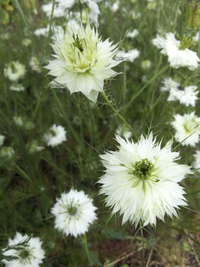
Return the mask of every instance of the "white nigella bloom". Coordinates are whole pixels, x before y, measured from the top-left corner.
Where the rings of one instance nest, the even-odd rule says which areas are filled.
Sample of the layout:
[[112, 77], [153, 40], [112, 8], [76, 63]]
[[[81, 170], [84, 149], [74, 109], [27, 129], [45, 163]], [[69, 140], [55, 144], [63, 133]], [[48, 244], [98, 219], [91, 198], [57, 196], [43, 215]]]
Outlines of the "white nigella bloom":
[[194, 107], [195, 105], [195, 101], [199, 98], [197, 97], [198, 91], [197, 92], [198, 87], [196, 86], [189, 86], [181, 87], [181, 84], [175, 81], [174, 81], [170, 78], [166, 78], [163, 82], [164, 86], [162, 86], [160, 90], [163, 91], [169, 91], [169, 94], [168, 101], [174, 101], [178, 100], [179, 101], [186, 106], [192, 105]]
[[116, 75], [116, 72], [111, 69], [120, 63], [120, 61], [115, 61], [113, 58], [117, 51], [117, 45], [113, 45], [108, 40], [104, 41], [99, 38], [98, 33], [87, 24], [86, 29], [82, 25], [78, 28], [67, 28], [66, 33], [61, 37], [59, 35], [52, 46], [56, 54], [54, 60], [50, 61], [46, 68], [50, 70], [49, 74], [56, 77], [50, 85], [57, 87], [67, 87], [71, 93], [77, 92], [81, 92], [89, 99], [94, 102], [96, 102], [99, 92], [103, 92], [104, 80]]
[[0, 146], [3, 145], [5, 138], [5, 136], [4, 135], [0, 135]]
[[[54, 17], [66, 17], [69, 11], [69, 9], [73, 7], [75, 3], [81, 4], [84, 6], [86, 5], [89, 9], [88, 18], [92, 20], [93, 23], [97, 24], [98, 18], [99, 13], [100, 15], [100, 11], [97, 3], [103, 0], [79, 0], [81, 1], [73, 0], [64, 1], [62, 0], [57, 0], [55, 1], [54, 12]], [[51, 15], [53, 2], [50, 2], [42, 6], [42, 9], [46, 14], [49, 18]]]
[[39, 146], [38, 142], [35, 140], [32, 141], [28, 143], [27, 143], [26, 147], [29, 153], [32, 154], [36, 152], [42, 151], [45, 147]]
[[55, 147], [56, 146], [67, 140], [66, 135], [66, 130], [61, 126], [57, 126], [54, 124], [49, 130], [48, 132], [44, 134], [44, 140], [47, 144], [47, 146]]
[[[13, 260], [9, 260], [3, 259], [2, 261], [5, 265], [5, 267], [40, 267], [38, 266], [42, 263], [45, 256], [45, 253], [41, 246], [43, 244], [42, 243], [38, 237], [29, 237], [28, 235], [24, 235], [24, 236], [20, 233], [17, 232], [15, 238], [13, 239], [9, 239], [8, 246], [8, 248], [3, 249], [3, 253], [1, 253], [5, 256], [14, 256], [18, 258]], [[10, 249], [9, 248], [10, 246], [14, 247]]]
[[22, 84], [18, 84], [16, 83], [14, 84], [13, 84], [8, 88], [12, 91], [16, 91], [17, 92], [24, 91], [25, 88], [24, 87]]
[[8, 64], [6, 64], [6, 67], [4, 69], [4, 76], [10, 80], [11, 81], [16, 82], [20, 79], [25, 75], [26, 69], [24, 65], [17, 61], [13, 61]]
[[198, 151], [200, 150], [196, 151], [196, 153], [194, 157], [195, 157], [195, 159], [192, 165], [194, 168], [199, 170], [200, 172], [200, 151]]
[[13, 148], [11, 147], [7, 147], [5, 146], [1, 148], [0, 153], [0, 157], [5, 158], [9, 159], [7, 160], [11, 159], [12, 159], [12, 158], [15, 154], [15, 152]]
[[33, 71], [38, 72], [36, 73], [41, 73], [42, 71], [40, 67], [40, 65], [39, 60], [35, 57], [33, 56], [30, 58], [29, 65]]
[[183, 189], [178, 183], [185, 178], [186, 174], [190, 173], [190, 167], [176, 163], [176, 161], [179, 157], [179, 153], [171, 151], [172, 140], [171, 140], [161, 149], [161, 143], [156, 143], [152, 133], [151, 133], [148, 138], [141, 136], [140, 140], [136, 143], [127, 139], [125, 140], [116, 135], [116, 139], [119, 144], [119, 151], [107, 151], [104, 155], [100, 155], [103, 164], [106, 169], [104, 175], [100, 178], [99, 182], [101, 185], [100, 193], [106, 195], [106, 205], [113, 207], [113, 213], [119, 212], [123, 217], [122, 223], [129, 221], [137, 226], [140, 221], [143, 226], [149, 224], [155, 226], [156, 224], [156, 217], [164, 221], [165, 214], [169, 215], [170, 217], [177, 216], [176, 208], [187, 205], [186, 201], [183, 195], [185, 193]]
[[137, 49], [133, 49], [128, 51], [127, 52], [122, 50], [118, 51], [116, 55], [116, 58], [118, 58], [122, 60], [131, 61], [129, 62], [134, 62], [135, 59], [139, 57], [140, 53]]
[[123, 126], [119, 126], [116, 130], [116, 134], [122, 137], [127, 138], [131, 138], [132, 136], [132, 132], [128, 129], [127, 129], [126, 125], [121, 125]]
[[93, 204], [91, 199], [82, 191], [78, 192], [77, 190], [70, 189], [69, 193], [63, 193], [51, 210], [51, 212], [55, 217], [55, 228], [59, 230], [67, 235], [72, 235], [76, 238], [78, 234], [79, 235], [83, 234], [88, 231], [89, 225], [93, 223], [93, 221], [97, 218], [95, 212], [96, 208]]
[[170, 32], [165, 35], [165, 37], [162, 37], [159, 35], [154, 39], [152, 41], [155, 46], [160, 49], [161, 49], [161, 53], [168, 56], [168, 63], [169, 61], [171, 67], [175, 68], [184, 67], [188, 67], [188, 69], [193, 70], [197, 69], [199, 65], [200, 60], [197, 55], [197, 53], [187, 48], [193, 42], [189, 39], [188, 39], [184, 36], [181, 41], [177, 40], [176, 39], [173, 33]]
[[176, 141], [181, 142], [182, 145], [189, 145], [194, 146], [199, 142], [200, 128], [200, 118], [195, 115], [195, 112], [193, 112], [189, 114], [185, 114], [182, 116], [179, 114], [174, 115], [174, 119], [176, 119], [171, 123], [176, 132], [175, 135], [175, 137]]
[[134, 37], [138, 36], [139, 32], [137, 29], [132, 30], [134, 31], [128, 31], [126, 37], [134, 38]]
[[145, 60], [143, 61], [142, 61], [141, 65], [143, 69], [147, 70], [148, 69], [151, 67], [151, 61], [149, 60]]

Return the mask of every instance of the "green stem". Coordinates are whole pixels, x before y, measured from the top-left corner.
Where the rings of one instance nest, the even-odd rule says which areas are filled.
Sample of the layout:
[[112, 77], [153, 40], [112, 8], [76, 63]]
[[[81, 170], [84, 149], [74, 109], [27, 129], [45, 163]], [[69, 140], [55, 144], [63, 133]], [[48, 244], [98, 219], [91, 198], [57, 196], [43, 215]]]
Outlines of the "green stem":
[[168, 20], [164, 10], [163, 7], [163, 5], [162, 0], [160, 2], [160, 4], [162, 13], [165, 19], [168, 26], [170, 33], [172, 31], [171, 28], [171, 27]]
[[32, 46], [34, 50], [34, 53], [37, 54], [36, 51], [37, 51], [36, 48], [34, 39], [32, 35], [32, 32], [31, 32], [28, 24], [23, 11], [21, 8], [20, 4], [19, 4], [18, 0], [14, 0], [19, 11], [26, 27], [28, 31], [30, 39], [31, 39], [32, 43], [33, 46]]
[[23, 177], [30, 182], [31, 182], [31, 180], [29, 176], [15, 163], [14, 164], [15, 167]]
[[81, 146], [81, 143], [73, 128], [70, 123], [66, 116], [66, 115], [57, 95], [54, 89], [52, 89], [53, 94], [56, 101], [60, 109], [60, 111], [61, 111], [64, 118], [67, 123], [70, 130], [74, 136], [75, 140], [76, 138], [77, 144], [78, 142]]
[[157, 75], [158, 76], [163, 72], [166, 70], [167, 70], [168, 66], [166, 66], [153, 76], [140, 90], [134, 95], [126, 106], [125, 108], [128, 108], [132, 103], [144, 90], [151, 82], [155, 80], [156, 77], [157, 79]]
[[55, 0], [53, 0], [53, 2], [51, 14], [50, 22], [49, 27], [48, 40], [50, 40], [51, 28], [53, 19], [53, 15], [55, 3]]
[[123, 99], [125, 102], [126, 92], [126, 62], [124, 62], [124, 66], [123, 77]]
[[140, 230], [142, 239], [143, 251], [143, 259], [144, 257], [144, 239], [143, 232], [143, 228], [141, 220], [140, 221]]
[[91, 261], [90, 261], [88, 249], [87, 242], [86, 234], [84, 234], [84, 240], [83, 238], [84, 243], [87, 256], [90, 267], [92, 267]]
[[106, 92], [102, 92], [102, 95], [107, 104], [108, 104], [117, 116], [121, 119], [128, 129], [132, 132], [136, 139], [138, 139], [137, 135], [135, 133], [132, 128], [123, 117], [124, 116], [121, 116], [119, 112], [117, 111], [119, 110], [116, 110], [109, 100], [105, 93]]

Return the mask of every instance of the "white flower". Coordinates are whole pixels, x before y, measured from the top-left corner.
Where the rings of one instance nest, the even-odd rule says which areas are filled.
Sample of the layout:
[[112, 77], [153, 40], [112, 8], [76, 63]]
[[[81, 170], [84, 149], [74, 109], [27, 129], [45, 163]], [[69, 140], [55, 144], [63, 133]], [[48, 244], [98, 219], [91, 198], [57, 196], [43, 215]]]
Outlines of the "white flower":
[[25, 88], [24, 87], [22, 84], [15, 84], [17, 83], [13, 84], [8, 88], [12, 91], [18, 91], [16, 92], [24, 91]]
[[69, 193], [63, 193], [51, 210], [51, 212], [55, 217], [55, 228], [59, 230], [67, 235], [71, 235], [75, 236], [83, 234], [88, 231], [89, 225], [93, 223], [93, 221], [97, 218], [95, 212], [96, 208], [93, 204], [91, 199], [82, 191], [79, 192], [76, 190], [71, 189]]
[[40, 67], [40, 65], [39, 60], [35, 57], [33, 56], [30, 58], [29, 65], [33, 71], [38, 72], [36, 73], [41, 73], [42, 71]]
[[199, 142], [200, 128], [200, 118], [195, 115], [195, 112], [193, 112], [189, 114], [185, 114], [182, 116], [179, 114], [174, 115], [175, 120], [171, 123], [175, 130], [176, 131], [175, 136], [176, 141], [181, 142], [182, 145], [189, 145], [194, 146]]
[[71, 93], [77, 92], [81, 92], [92, 101], [96, 102], [98, 95], [98, 93], [103, 91], [104, 81], [105, 80], [117, 74], [111, 68], [119, 64], [121, 62], [113, 60], [113, 56], [117, 53], [117, 45], [113, 45], [107, 40], [103, 42], [96, 31], [87, 24], [86, 29], [82, 25], [78, 28], [67, 28], [65, 35], [63, 35], [61, 39], [60, 35], [52, 46], [56, 54], [54, 60], [50, 61], [46, 68], [50, 70], [49, 74], [57, 77], [51, 83], [51, 85], [59, 87], [67, 87]]
[[31, 39], [26, 38], [22, 40], [22, 45], [26, 47], [28, 47], [31, 43]]
[[172, 141], [170, 140], [165, 147], [161, 148], [161, 143], [156, 143], [152, 133], [151, 133], [147, 139], [141, 136], [140, 140], [136, 143], [127, 139], [125, 140], [118, 136], [116, 136], [116, 141], [120, 144], [119, 151], [107, 151], [104, 155], [100, 155], [103, 164], [106, 169], [104, 175], [100, 178], [99, 183], [102, 184], [100, 193], [106, 195], [106, 205], [113, 207], [113, 213], [119, 212], [123, 217], [122, 223], [129, 221], [137, 226], [140, 221], [144, 226], [148, 224], [156, 226], [156, 217], [162, 220], [164, 220], [165, 213], [171, 217], [177, 216], [176, 207], [187, 205], [183, 194], [185, 193], [183, 188], [177, 183], [184, 179], [186, 174], [190, 173], [190, 166], [182, 165], [175, 163], [179, 156], [179, 152], [172, 152], [171, 149]]
[[198, 98], [197, 95], [198, 93], [197, 88], [199, 87], [195, 86], [191, 86], [181, 87], [181, 84], [175, 81], [174, 81], [170, 78], [166, 78], [163, 82], [164, 86], [162, 86], [160, 90], [163, 91], [169, 91], [169, 94], [168, 101], [174, 101], [178, 100], [179, 101], [186, 106], [192, 105], [193, 107], [195, 106], [195, 102]]
[[11, 147], [2, 147], [0, 151], [0, 157], [9, 159], [13, 159], [12, 158], [15, 154], [15, 152], [13, 148]]
[[134, 29], [132, 32], [130, 31], [129, 30], [126, 36], [127, 37], [133, 38], [137, 36], [138, 36], [139, 32], [137, 29]]
[[133, 49], [131, 50], [130, 50], [126, 52], [121, 50], [117, 52], [116, 58], [122, 59], [128, 61], [132, 62], [137, 58], [139, 57], [140, 53], [137, 49]]
[[195, 157], [195, 159], [192, 165], [194, 168], [199, 170], [200, 172], [199, 168], [200, 170], [200, 151], [196, 151], [196, 153], [194, 157]]
[[5, 138], [5, 136], [4, 135], [0, 135], [0, 146], [3, 145]]
[[13, 118], [14, 122], [16, 125], [21, 127], [22, 125], [23, 127], [23, 122], [24, 124], [23, 119], [23, 118], [19, 116], [14, 116]]
[[38, 142], [36, 140], [32, 140], [34, 141], [29, 142], [26, 146], [27, 149], [30, 154], [32, 154], [36, 152], [42, 151], [45, 147], [39, 146]]
[[132, 132], [128, 129], [127, 128], [125, 125], [121, 125], [123, 126], [119, 126], [116, 130], [116, 134], [122, 137], [127, 138], [131, 138], [132, 136]]
[[147, 70], [148, 69], [151, 67], [151, 61], [149, 60], [145, 60], [143, 61], [142, 61], [141, 65], [143, 69]]
[[152, 41], [155, 46], [161, 50], [162, 48], [161, 53], [168, 56], [168, 63], [169, 61], [171, 67], [176, 68], [183, 67], [187, 67], [191, 70], [195, 70], [199, 65], [200, 60], [197, 55], [197, 53], [187, 48], [183, 50], [182, 48], [181, 50], [181, 43], [180, 41], [175, 39], [175, 37], [173, 33], [167, 33], [164, 38], [159, 35], [154, 39]]
[[[43, 261], [45, 253], [43, 249], [41, 247], [42, 243], [38, 237], [30, 237], [27, 235], [23, 235], [17, 232], [15, 238], [13, 239], [9, 239], [8, 246], [8, 251], [7, 248], [3, 249], [3, 253], [1, 253], [5, 256], [14, 256], [18, 259], [10, 260], [3, 259], [2, 262], [5, 263], [5, 267], [39, 267], [39, 265], [44, 262]], [[9, 249], [10, 246], [16, 246], [16, 248], [13, 248]]]
[[47, 144], [47, 146], [51, 146], [54, 147], [63, 142], [67, 140], [66, 136], [66, 132], [64, 128], [65, 127], [60, 126], [56, 126], [55, 123], [49, 130], [48, 132], [44, 134], [44, 140]]
[[[76, 2], [78, 2], [78, 4], [87, 5], [87, 6], [89, 9], [88, 18], [92, 20], [93, 23], [97, 24], [98, 19], [98, 15], [100, 12], [97, 3], [101, 1], [102, 0], [82, 0], [78, 1], [74, 0], [69, 0], [65, 1], [61, 0], [56, 0], [55, 3], [53, 16], [56, 17], [66, 17], [69, 11], [69, 9], [73, 7]], [[49, 2], [48, 4], [42, 5], [42, 9], [46, 14], [49, 18], [51, 15], [53, 2]]]
[[6, 77], [11, 81], [16, 82], [25, 75], [26, 70], [25, 66], [17, 61], [13, 61], [6, 65], [6, 67], [4, 69], [4, 73], [5, 77]]

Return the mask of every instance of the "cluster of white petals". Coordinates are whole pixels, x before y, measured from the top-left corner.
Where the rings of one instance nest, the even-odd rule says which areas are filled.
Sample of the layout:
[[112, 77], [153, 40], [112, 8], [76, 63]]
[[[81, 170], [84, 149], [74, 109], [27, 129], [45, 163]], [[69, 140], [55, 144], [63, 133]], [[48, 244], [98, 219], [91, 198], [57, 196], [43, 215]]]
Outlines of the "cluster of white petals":
[[113, 45], [109, 40], [103, 41], [99, 38], [98, 33], [87, 24], [86, 29], [82, 25], [79, 27], [68, 27], [64, 35], [60, 35], [55, 38], [55, 42], [52, 46], [56, 54], [54, 60], [50, 61], [46, 68], [50, 70], [49, 74], [56, 77], [51, 83], [52, 86], [57, 87], [67, 87], [71, 93], [77, 92], [81, 92], [89, 99], [94, 102], [96, 102], [99, 92], [103, 92], [104, 80], [117, 74], [111, 68], [119, 64], [120, 62], [113, 59], [113, 58], [117, 51], [117, 45]]
[[198, 93], [198, 90], [197, 92], [198, 87], [196, 86], [189, 86], [181, 87], [181, 84], [175, 81], [170, 78], [165, 78], [163, 82], [164, 85], [159, 89], [162, 91], [169, 91], [169, 94], [168, 101], [179, 101], [186, 106], [192, 105], [194, 107], [195, 105], [195, 101], [199, 98], [197, 97]]
[[88, 231], [89, 225], [93, 223], [93, 221], [97, 218], [95, 211], [97, 209], [93, 204], [91, 199], [82, 191], [78, 192], [77, 190], [70, 189], [69, 193], [63, 193], [51, 210], [51, 212], [55, 217], [55, 228], [59, 230], [67, 235], [72, 235], [76, 238], [78, 234], [79, 235], [83, 234]]
[[51, 126], [48, 132], [44, 134], [44, 140], [47, 144], [47, 146], [55, 147], [56, 146], [67, 140], [66, 135], [66, 130], [61, 126], [57, 126], [54, 124], [55, 125]]
[[[103, 0], [79, 0], [81, 1], [73, 0], [69, 0], [65, 1], [61, 0], [56, 0], [55, 3], [53, 16], [56, 17], [66, 17], [69, 11], [76, 3], [81, 4], [84, 6], [85, 4], [89, 9], [88, 18], [92, 20], [93, 23], [97, 24], [98, 20], [98, 16], [100, 13], [100, 11], [97, 3]], [[49, 18], [51, 15], [52, 10], [53, 2], [50, 2], [47, 4], [42, 5], [42, 6], [43, 13], [44, 11]]]
[[12, 84], [9, 88], [11, 91], [15, 91], [18, 92], [26, 90], [25, 89], [23, 85], [21, 84], [16, 83]]
[[116, 58], [118, 58], [122, 60], [131, 61], [129, 62], [134, 62], [135, 59], [139, 57], [140, 53], [137, 49], [133, 49], [128, 51], [127, 52], [122, 50], [118, 51], [116, 55]]
[[9, 80], [13, 82], [17, 82], [19, 79], [23, 78], [24, 74], [25, 76], [26, 69], [24, 65], [17, 61], [13, 61], [8, 64], [6, 64], [6, 67], [4, 69], [4, 76], [9, 79]]
[[192, 166], [196, 169], [200, 171], [200, 151], [198, 151], [200, 150], [196, 151], [196, 153], [194, 157], [195, 157], [195, 161], [194, 159]]
[[195, 112], [193, 112], [189, 114], [184, 114], [183, 116], [179, 114], [174, 115], [174, 119], [176, 119], [171, 123], [175, 130], [176, 131], [175, 136], [176, 141], [180, 142], [183, 145], [189, 145], [194, 146], [199, 142], [200, 128], [200, 118], [195, 115]]
[[16, 246], [16, 249], [14, 248], [8, 249], [6, 248], [2, 250], [5, 252], [1, 253], [5, 256], [13, 256], [17, 257], [17, 259], [11, 260], [7, 260], [3, 259], [2, 262], [5, 263], [5, 267], [39, 267], [39, 265], [44, 262], [43, 261], [45, 253], [41, 246], [43, 244], [42, 243], [38, 237], [29, 237], [28, 235], [24, 235], [24, 236], [20, 233], [17, 232], [15, 238], [13, 239], [9, 239], [8, 246], [8, 247], [12, 246]]
[[119, 212], [123, 217], [122, 223], [129, 221], [137, 226], [140, 221], [144, 226], [148, 224], [156, 226], [156, 217], [162, 220], [164, 220], [165, 213], [171, 217], [177, 215], [176, 208], [187, 205], [184, 196], [184, 190], [178, 183], [191, 171], [189, 166], [175, 163], [179, 156], [179, 152], [172, 152], [171, 149], [172, 142], [171, 140], [161, 149], [161, 143], [156, 143], [156, 139], [153, 139], [153, 134], [151, 133], [148, 138], [141, 136], [140, 140], [136, 143], [127, 139], [125, 140], [116, 135], [116, 139], [119, 144], [119, 151], [107, 151], [104, 155], [100, 155], [103, 164], [106, 169], [104, 175], [100, 178], [99, 182], [101, 185], [100, 193], [106, 195], [106, 205], [113, 207], [113, 213]]
[[188, 67], [188, 69], [193, 70], [197, 69], [199, 65], [200, 60], [198, 56], [197, 57], [197, 53], [187, 48], [183, 50], [179, 48], [181, 47], [181, 41], [177, 40], [176, 39], [173, 33], [169, 32], [171, 33], [166, 33], [165, 37], [161, 37], [158, 33], [156, 38], [152, 40], [153, 44], [159, 49], [161, 49], [161, 53], [167, 56], [168, 56], [168, 63], [169, 61], [171, 67], [176, 68], [176, 69], [180, 67]]

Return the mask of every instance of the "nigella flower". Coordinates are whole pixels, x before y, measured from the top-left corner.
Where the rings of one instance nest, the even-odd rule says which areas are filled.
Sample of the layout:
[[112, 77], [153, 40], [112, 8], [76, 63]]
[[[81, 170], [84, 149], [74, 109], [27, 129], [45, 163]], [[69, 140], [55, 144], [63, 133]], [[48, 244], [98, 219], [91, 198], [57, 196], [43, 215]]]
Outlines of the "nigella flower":
[[192, 164], [193, 168], [198, 169], [196, 170], [200, 171], [200, 151], [198, 151], [200, 150], [196, 151], [196, 153], [194, 157], [195, 157], [195, 159], [193, 163]]
[[163, 82], [164, 86], [162, 86], [160, 90], [163, 91], [169, 91], [169, 94], [168, 101], [174, 101], [178, 100], [179, 101], [186, 106], [192, 105], [193, 107], [195, 106], [195, 102], [198, 98], [197, 95], [198, 93], [197, 88], [199, 87], [195, 86], [186, 86], [182, 87], [181, 84], [175, 81], [174, 81], [170, 78], [166, 78]]
[[[93, 23], [97, 24], [98, 18], [99, 13], [100, 15], [100, 11], [97, 3], [103, 0], [78, 0], [80, 1], [74, 0], [69, 0], [65, 1], [61, 0], [57, 0], [55, 1], [54, 12], [54, 17], [59, 17], [59, 18], [64, 16], [65, 18], [69, 13], [69, 9], [70, 9], [77, 3], [80, 5], [78, 6], [82, 5], [82, 8], [86, 6], [89, 8], [88, 18], [92, 20]], [[52, 10], [53, 2], [50, 2], [42, 6], [42, 10], [46, 13], [46, 15], [50, 17], [51, 15]]]
[[176, 131], [175, 136], [176, 141], [181, 142], [182, 145], [189, 145], [194, 146], [199, 142], [200, 128], [200, 118], [195, 115], [195, 112], [193, 112], [189, 114], [184, 114], [183, 116], [179, 114], [174, 115], [174, 119], [176, 119], [171, 123], [175, 130]]
[[61, 35], [57, 36], [55, 42], [52, 46], [56, 54], [54, 60], [50, 61], [46, 68], [50, 70], [49, 74], [56, 77], [51, 84], [52, 86], [61, 87], [67, 87], [71, 93], [77, 92], [81, 92], [89, 99], [94, 102], [96, 102], [98, 95], [98, 93], [103, 91], [104, 80], [116, 75], [116, 72], [111, 69], [120, 63], [120, 61], [115, 61], [113, 58], [117, 51], [117, 45], [113, 45], [108, 40], [104, 41], [99, 38], [98, 33], [87, 24], [86, 29], [81, 25], [79, 28], [75, 27], [68, 27], [65, 34], [61, 37]]
[[51, 126], [48, 132], [44, 134], [44, 141], [48, 144], [46, 145], [54, 147], [56, 146], [67, 140], [66, 135], [66, 130], [61, 126], [57, 126], [54, 124], [55, 125]]
[[197, 53], [187, 48], [190, 46], [193, 40], [188, 38], [187, 39], [184, 35], [181, 41], [177, 40], [176, 39], [173, 33], [170, 32], [165, 35], [165, 37], [163, 37], [159, 35], [154, 39], [152, 41], [155, 46], [160, 49], [161, 49], [161, 53], [168, 56], [168, 63], [169, 61], [171, 67], [176, 68], [183, 67], [187, 67], [191, 70], [195, 70], [199, 65], [200, 60], [197, 55]]
[[77, 190], [70, 189], [69, 193], [63, 193], [51, 210], [51, 212], [55, 217], [55, 228], [56, 228], [67, 235], [71, 235], [75, 236], [83, 234], [88, 231], [89, 225], [93, 223], [93, 221], [97, 218], [95, 212], [96, 208], [93, 204], [91, 199], [82, 191], [78, 192]]
[[137, 49], [133, 49], [128, 51], [127, 52], [122, 50], [118, 51], [116, 57], [117, 58], [132, 62], [134, 62], [135, 59], [139, 57], [140, 53]]
[[11, 81], [16, 82], [20, 79], [25, 75], [26, 69], [24, 65], [17, 61], [13, 61], [9, 63], [8, 63], [4, 69], [4, 76], [8, 78]]
[[172, 142], [171, 140], [161, 149], [161, 143], [156, 143], [156, 139], [153, 139], [153, 135], [152, 133], [146, 138], [142, 135], [140, 139], [137, 143], [120, 137], [116, 135], [116, 139], [119, 144], [119, 151], [107, 151], [104, 155], [100, 155], [103, 164], [106, 169], [104, 175], [100, 178], [99, 182], [101, 185], [100, 193], [106, 195], [106, 205], [113, 208], [113, 213], [119, 212], [120, 215], [123, 215], [122, 223], [129, 221], [135, 224], [135, 228], [140, 221], [144, 226], [148, 224], [156, 226], [156, 217], [162, 220], [164, 220], [165, 213], [171, 217], [177, 215], [176, 209], [187, 204], [183, 194], [185, 193], [183, 189], [178, 183], [185, 178], [186, 174], [190, 173], [190, 167], [176, 163], [179, 156], [179, 152], [172, 152], [171, 149]]
[[[17, 232], [15, 238], [13, 239], [9, 239], [8, 246], [8, 248], [7, 248], [3, 249], [3, 253], [1, 253], [5, 256], [12, 256], [16, 257], [16, 259], [10, 260], [3, 259], [2, 261], [5, 265], [7, 267], [39, 267], [39, 265], [44, 262], [43, 261], [45, 253], [41, 246], [43, 244], [42, 243], [38, 237], [30, 237], [27, 235], [23, 235]], [[12, 247], [13, 248], [9, 249], [9, 247]], [[15, 248], [16, 245], [16, 250]]]

